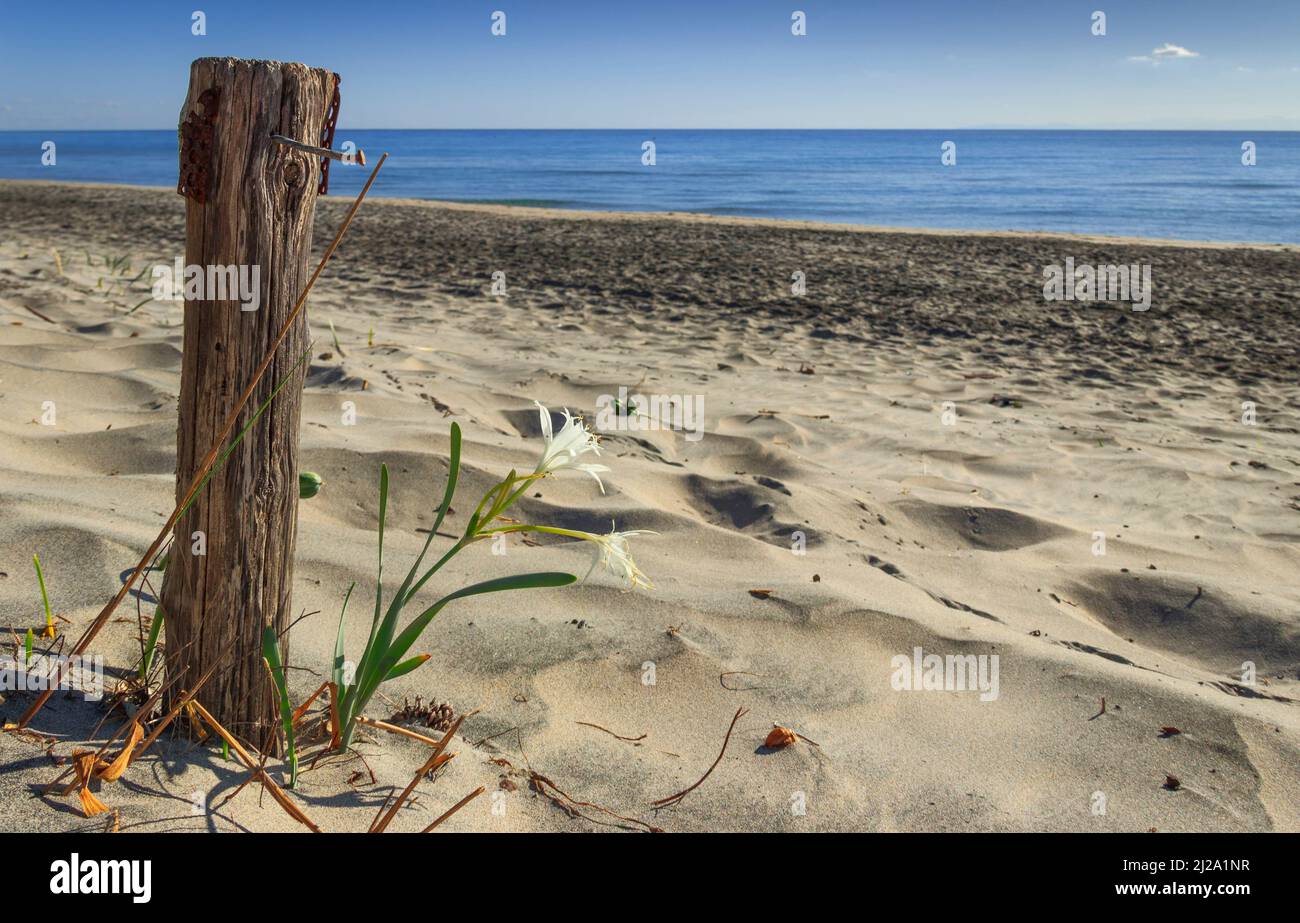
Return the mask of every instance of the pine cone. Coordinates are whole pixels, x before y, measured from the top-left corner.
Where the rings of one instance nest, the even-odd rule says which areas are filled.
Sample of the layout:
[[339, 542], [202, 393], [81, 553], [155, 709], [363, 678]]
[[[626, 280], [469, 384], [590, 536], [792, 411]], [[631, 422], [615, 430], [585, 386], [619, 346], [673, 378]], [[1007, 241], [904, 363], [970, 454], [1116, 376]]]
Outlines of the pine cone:
[[444, 733], [449, 730], [454, 722], [455, 714], [452, 707], [449, 703], [443, 702], [429, 708], [426, 721], [427, 726]]

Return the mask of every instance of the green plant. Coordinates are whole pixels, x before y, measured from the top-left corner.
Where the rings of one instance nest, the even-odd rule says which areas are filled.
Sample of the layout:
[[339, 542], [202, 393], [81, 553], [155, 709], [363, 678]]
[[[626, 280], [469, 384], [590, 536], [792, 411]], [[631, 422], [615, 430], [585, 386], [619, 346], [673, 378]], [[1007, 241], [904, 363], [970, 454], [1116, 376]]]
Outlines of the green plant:
[[398, 633], [397, 626], [402, 613], [431, 578], [457, 554], [474, 542], [517, 531], [538, 531], [595, 542], [603, 554], [598, 560], [617, 572], [631, 585], [649, 586], [627, 553], [625, 536], [638, 533], [612, 533], [608, 536], [536, 525], [516, 524], [499, 528], [492, 527], [511, 508], [532, 482], [564, 468], [583, 470], [598, 478], [596, 472], [608, 470], [605, 466], [578, 463], [576, 459], [589, 452], [600, 453], [595, 437], [580, 420], [565, 413], [565, 427], [553, 435], [549, 411], [539, 405], [546, 448], [540, 461], [532, 474], [519, 475], [515, 470], [485, 493], [458, 540], [427, 570], [421, 573], [423, 561], [449, 510], [456, 490], [460, 466], [462, 438], [458, 424], [452, 423], [447, 478], [444, 494], [422, 549], [385, 609], [383, 603], [384, 540], [389, 488], [388, 466], [381, 464], [379, 484], [378, 559], [374, 613], [366, 647], [351, 676], [347, 676], [344, 646], [345, 615], [352, 588], [348, 590], [340, 617], [331, 678], [338, 692], [340, 747], [349, 747], [358, 719], [381, 684], [410, 672], [429, 659], [427, 654], [403, 659], [435, 616], [453, 600], [508, 590], [561, 587], [576, 582], [576, 576], [564, 572], [545, 572], [503, 577], [460, 588], [426, 607]]
[[34, 565], [41, 593], [44, 610], [46, 625], [43, 637], [53, 639], [56, 634], [51, 608], [49, 602], [48, 595], [38, 554], [33, 553], [33, 559]]
[[278, 696], [281, 718], [281, 725], [285, 736], [290, 772], [289, 788], [295, 788], [298, 774], [298, 754], [296, 746], [293, 711], [287, 688], [287, 679], [280, 655], [278, 637], [273, 627], [266, 626], [263, 635], [263, 655], [265, 660]]
[[147, 683], [157, 646], [160, 632], [164, 619], [163, 611], [160, 605], [156, 608], [142, 652], [142, 657], [139, 678], [142, 683]]

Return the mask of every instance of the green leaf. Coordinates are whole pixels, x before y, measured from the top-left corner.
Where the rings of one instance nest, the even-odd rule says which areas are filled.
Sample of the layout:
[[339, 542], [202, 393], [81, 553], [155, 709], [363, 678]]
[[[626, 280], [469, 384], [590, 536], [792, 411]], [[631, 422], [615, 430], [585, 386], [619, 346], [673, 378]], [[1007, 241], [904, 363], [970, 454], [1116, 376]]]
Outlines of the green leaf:
[[411, 658], [396, 665], [384, 678], [385, 682], [395, 679], [412, 671], [417, 668], [429, 659], [431, 655], [427, 654], [422, 654]]
[[434, 617], [449, 603], [457, 599], [500, 591], [535, 588], [552, 588], [573, 584], [577, 579], [575, 575], [559, 572], [542, 572], [538, 573], [509, 576], [475, 584], [447, 595], [416, 617], [386, 649], [375, 651], [379, 659], [366, 684], [360, 687], [357, 700], [362, 708], [379, 684], [374, 677], [385, 677], [414, 644]]
[[34, 639], [32, 629], [28, 628], [25, 635], [24, 650], [25, 655], [24, 666], [29, 665], [32, 657], [33, 643]]
[[271, 673], [272, 679], [279, 698], [282, 725], [285, 735], [290, 767], [289, 789], [296, 787], [298, 767], [298, 759], [293, 722], [293, 711], [288, 692], [284, 669], [281, 661], [277, 634], [272, 626], [265, 626], [263, 634], [263, 654]]
[[378, 566], [376, 584], [374, 612], [366, 646], [360, 662], [362, 669], [370, 660], [371, 652], [375, 645], [376, 633], [379, 628], [382, 597], [383, 548], [389, 487], [389, 473], [385, 463], [381, 463], [379, 492], [378, 549]]
[[41, 593], [46, 621], [46, 627], [50, 637], [53, 637], [53, 620], [51, 608], [49, 603], [47, 591], [38, 554], [33, 554], [33, 560], [38, 581]]
[[344, 689], [344, 684], [343, 680], [345, 657], [344, 645], [345, 641], [345, 619], [347, 606], [351, 595], [356, 585], [355, 580], [350, 586], [347, 592], [342, 606], [336, 640], [332, 674], [332, 680], [339, 695], [342, 696]]
[[442, 525], [454, 496], [459, 475], [462, 437], [459, 425], [453, 422], [451, 427], [448, 475], [443, 500], [438, 510], [435, 521], [422, 549], [395, 598], [395, 602], [399, 600], [399, 608], [405, 606], [442, 565], [446, 561], [446, 557], [425, 574], [412, 586], [412, 582], [434, 537]]
[[451, 423], [448, 477], [443, 497], [431, 535], [440, 528], [450, 507], [457, 486], [460, 463], [462, 439], [461, 429], [457, 423]]
[[156, 608], [145, 645], [140, 672], [140, 681], [146, 681], [151, 668], [153, 659], [156, 649], [159, 635], [164, 619], [163, 611], [160, 606]]
[[380, 617], [382, 594], [382, 583], [383, 551], [387, 504], [389, 489], [389, 473], [385, 463], [381, 463], [378, 532], [378, 563], [375, 608], [372, 626], [372, 636]]

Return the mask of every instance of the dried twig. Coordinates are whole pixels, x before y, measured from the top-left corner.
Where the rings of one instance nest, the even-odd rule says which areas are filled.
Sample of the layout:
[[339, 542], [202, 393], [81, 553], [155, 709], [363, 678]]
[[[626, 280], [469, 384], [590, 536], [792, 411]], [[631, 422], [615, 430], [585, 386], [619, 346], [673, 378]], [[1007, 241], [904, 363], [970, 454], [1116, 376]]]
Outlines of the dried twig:
[[206, 711], [202, 705], [195, 700], [193, 707], [206, 724], [226, 742], [247, 767], [256, 771], [266, 789], [291, 817], [309, 828], [314, 833], [322, 832], [253, 759], [236, 739]]
[[393, 818], [419, 782], [428, 773], [452, 757], [441, 759], [443, 752], [463, 722], [472, 712], [459, 717], [453, 725], [436, 745], [428, 760], [417, 770], [411, 781], [393, 803], [386, 813], [371, 824], [370, 833], [383, 833]]
[[474, 743], [472, 746], [477, 747], [487, 742], [511, 732], [520, 730], [518, 726], [515, 726], [481, 739]]
[[322, 683], [320, 687], [307, 698], [292, 714], [292, 724], [296, 727], [299, 721], [308, 708], [322, 692], [327, 691], [330, 684], [328, 681]]
[[699, 780], [679, 793], [657, 801], [653, 802], [653, 806], [657, 808], [671, 806], [678, 803], [688, 794], [704, 782], [718, 765], [725, 754], [734, 726], [741, 717], [749, 710], [741, 706], [737, 711], [729, 727], [720, 752], [714, 762]]
[[260, 754], [260, 758], [258, 766], [250, 772], [236, 789], [212, 809], [211, 813], [215, 814], [238, 795], [252, 782], [256, 780], [264, 773], [270, 750], [278, 731], [277, 727], [273, 725], [268, 730], [268, 734]]
[[56, 322], [44, 314], [29, 305], [24, 304], [23, 306], [31, 313], [41, 319], [53, 325], [57, 326]]
[[428, 834], [448, 818], [485, 791], [485, 787], [481, 786], [463, 798], [455, 805], [436, 819], [420, 832]]
[[439, 745], [439, 740], [418, 733], [386, 722], [361, 716], [356, 720], [362, 724], [374, 727], [391, 733], [411, 738], [435, 747]]
[[738, 687], [728, 686], [725, 680], [726, 677], [740, 675], [751, 676], [761, 678], [768, 678], [763, 674], [759, 674], [746, 671], [728, 671], [719, 674], [719, 682], [722, 687], [729, 691], [747, 691], [766, 688], [762, 686]]
[[582, 721], [576, 721], [578, 725], [589, 727], [603, 731], [619, 740], [629, 742], [636, 743], [644, 739], [649, 735], [644, 733], [637, 737], [628, 737], [619, 735], [612, 731], [606, 728], [596, 724]]
[[619, 814], [598, 804], [576, 800], [560, 789], [547, 777], [535, 771], [529, 770], [530, 783], [535, 791], [546, 797], [571, 816], [587, 818], [577, 808], [581, 807], [595, 810], [614, 818], [637, 826], [649, 832], [660, 833], [662, 829], [639, 819]]

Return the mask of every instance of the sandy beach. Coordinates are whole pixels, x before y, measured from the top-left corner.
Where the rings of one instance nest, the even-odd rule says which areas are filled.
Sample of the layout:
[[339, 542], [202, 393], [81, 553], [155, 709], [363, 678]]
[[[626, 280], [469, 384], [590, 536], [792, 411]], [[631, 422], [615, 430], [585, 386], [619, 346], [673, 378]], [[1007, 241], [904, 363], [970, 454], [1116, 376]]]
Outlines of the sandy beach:
[[[659, 428], [602, 433], [605, 493], [576, 471], [548, 478], [519, 503], [526, 518], [582, 530], [651, 530], [633, 548], [654, 589], [627, 593], [598, 570], [577, 587], [462, 600], [441, 613], [415, 648], [431, 660], [385, 687], [368, 714], [384, 721], [415, 696], [471, 712], [450, 749], [458, 754], [395, 818], [392, 829], [417, 830], [479, 785], [489, 791], [446, 821], [445, 830], [892, 831], [1300, 831], [1300, 247], [1178, 243], [1055, 235], [900, 231], [682, 215], [589, 213], [369, 199], [308, 303], [314, 346], [302, 407], [301, 460], [325, 485], [300, 506], [293, 605], [307, 616], [291, 631], [292, 694], [300, 702], [326, 678], [342, 596], [357, 582], [349, 648], [363, 646], [374, 589], [378, 466], [392, 470], [386, 574], [402, 573], [434, 522], [453, 421], [465, 432], [462, 490], [445, 529], [459, 533], [478, 495], [513, 468], [532, 470], [542, 447], [536, 401], [594, 419], [602, 397], [627, 391], [701, 403], [696, 433]], [[120, 586], [173, 507], [182, 307], [150, 300], [148, 267], [184, 255], [184, 200], [171, 189], [0, 182], [0, 608], [16, 640], [42, 617], [31, 555], [39, 551], [62, 634], [76, 637]], [[100, 796], [127, 830], [302, 830], [254, 785], [213, 811], [248, 775], [210, 743], [170, 733]], [[70, 753], [117, 730], [100, 705], [56, 694], [32, 726], [50, 741], [0, 734], [0, 830], [101, 830], [106, 818], [83, 818], [75, 796], [41, 795]], [[363, 831], [392, 789], [404, 787], [429, 751], [421, 742], [368, 730], [356, 759], [325, 761], [304, 774], [295, 801], [325, 831]], [[472, 547], [439, 577], [444, 588], [527, 570], [588, 571], [589, 548], [546, 538]], [[1151, 306], [1045, 302], [1043, 268], [1064, 262], [1151, 266]], [[909, 661], [923, 655], [997, 657], [996, 690], [897, 689], [897, 657]], [[135, 604], [130, 599], [96, 641], [111, 682], [139, 658]], [[333, 197], [317, 205], [314, 246], [319, 254], [349, 203]], [[746, 708], [710, 775], [675, 807], [652, 807], [706, 774], [738, 709]], [[0, 721], [15, 722], [33, 696], [6, 691]], [[803, 736], [785, 749], [762, 746], [774, 723]]]

